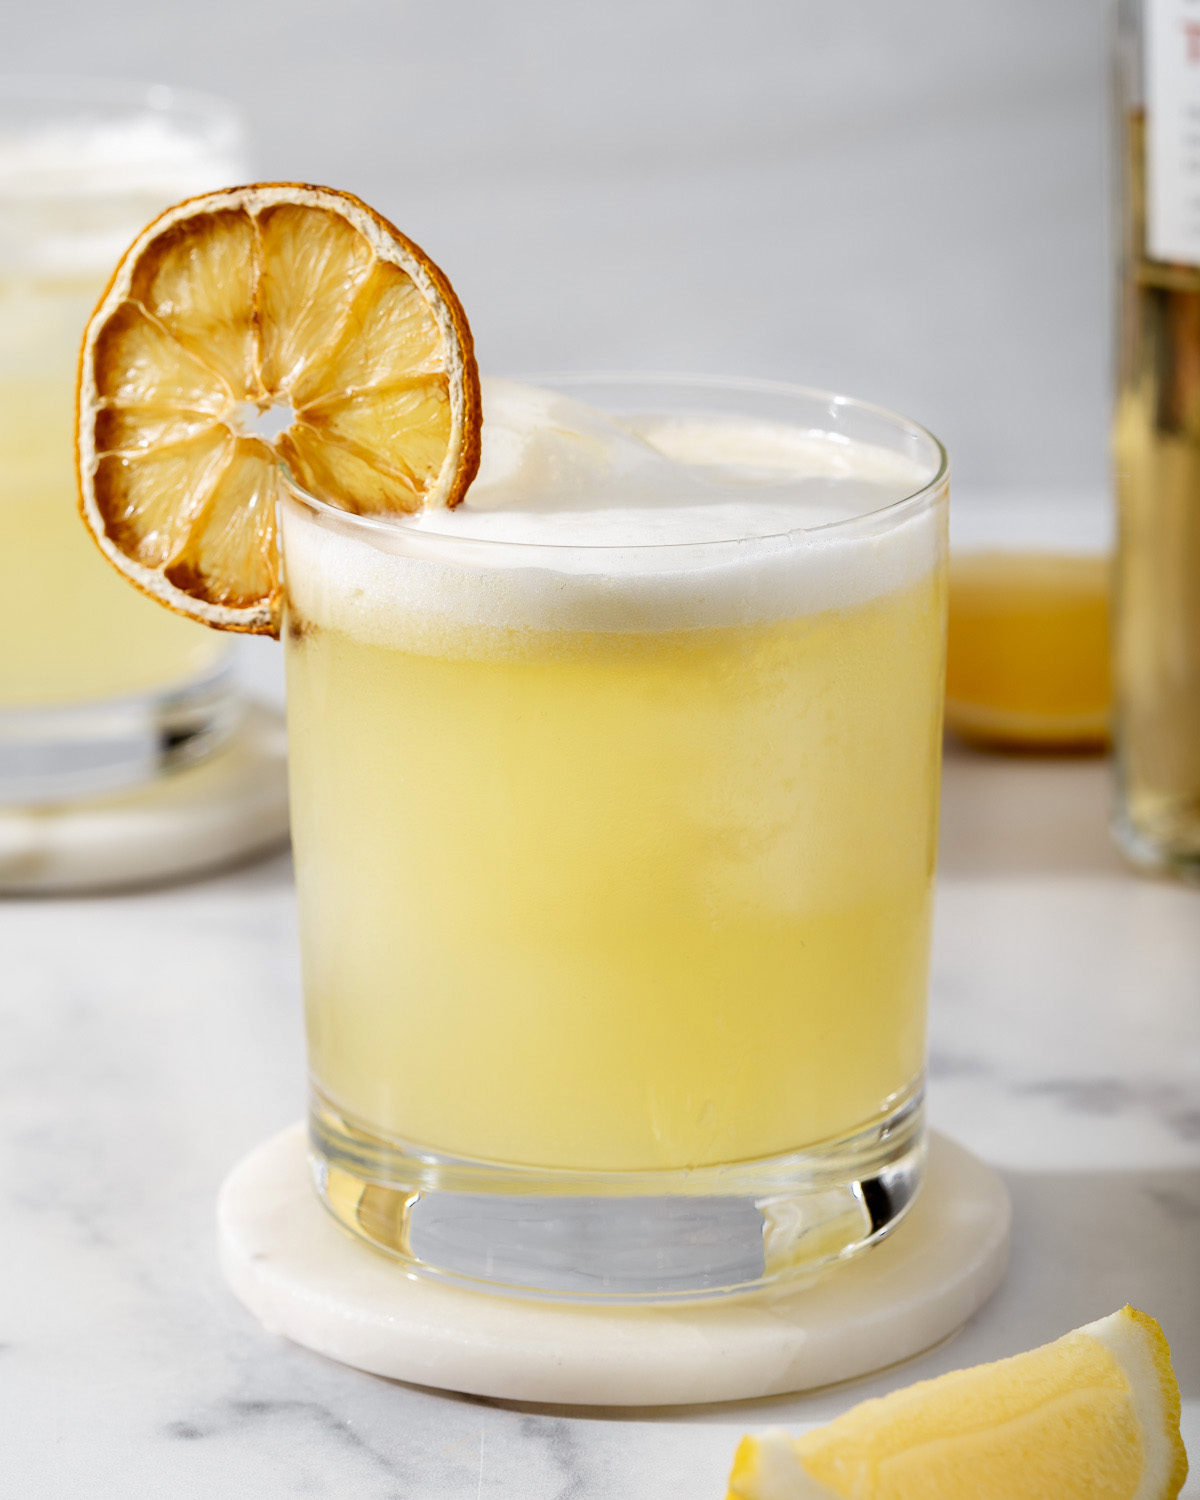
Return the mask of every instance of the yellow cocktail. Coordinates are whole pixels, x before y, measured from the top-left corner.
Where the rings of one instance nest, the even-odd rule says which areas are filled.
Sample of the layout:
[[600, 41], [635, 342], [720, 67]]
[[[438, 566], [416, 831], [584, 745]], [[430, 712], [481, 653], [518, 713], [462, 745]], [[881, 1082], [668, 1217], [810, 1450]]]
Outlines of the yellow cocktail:
[[104, 560], [79, 522], [73, 452], [74, 388], [80, 333], [104, 285], [104, 276], [0, 275], [0, 637], [8, 644], [0, 656], [0, 708], [68, 705], [142, 693], [189, 682], [215, 669], [225, 654], [226, 644], [211, 631], [161, 609], [123, 582]]
[[919, 1187], [924, 1151], [921, 1079], [943, 677], [946, 458], [936, 441], [910, 422], [842, 398], [753, 382], [596, 378], [558, 391], [479, 380], [465, 315], [442, 271], [387, 221], [349, 194], [291, 184], [253, 184], [178, 205], [135, 241], [88, 325], [82, 349], [78, 433], [82, 521], [118, 571], [173, 609], [217, 626], [286, 636], [293, 819], [313, 1084], [312, 1159], [318, 1189], [342, 1223], [423, 1273], [534, 1295], [636, 1299], [717, 1295], [827, 1266], [872, 1243], [898, 1223]]
[[533, 632], [522, 638], [463, 628], [420, 651], [373, 643], [301, 617], [293, 619], [287, 658], [312, 1070], [328, 1100], [385, 1137], [435, 1146], [453, 1155], [577, 1169], [678, 1169], [767, 1156], [844, 1135], [884, 1117], [921, 1077], [937, 760], [929, 741], [938, 696], [927, 665], [940, 651], [941, 589], [934, 576], [854, 607], [780, 622], [680, 632]]
[[[419, 1160], [546, 1173], [555, 1193], [612, 1192], [727, 1191], [739, 1172], [749, 1199], [814, 1192], [813, 1161], [826, 1190], [876, 1177], [884, 1160], [909, 1187], [847, 1234], [864, 1242], [894, 1222], [916, 1180], [939, 753], [944, 623], [944, 477], [936, 444], [907, 423], [774, 390], [723, 389], [700, 386], [590, 389], [631, 413], [619, 427], [577, 403], [495, 384], [485, 394], [484, 467], [463, 508], [410, 522], [360, 520], [295, 496], [284, 505], [292, 801], [316, 1128], [333, 1207], [386, 1244], [363, 1183], [403, 1185]], [[412, 1255], [410, 1225], [398, 1223], [390, 1247]], [[477, 1191], [482, 1179], [443, 1177], [437, 1185]]]

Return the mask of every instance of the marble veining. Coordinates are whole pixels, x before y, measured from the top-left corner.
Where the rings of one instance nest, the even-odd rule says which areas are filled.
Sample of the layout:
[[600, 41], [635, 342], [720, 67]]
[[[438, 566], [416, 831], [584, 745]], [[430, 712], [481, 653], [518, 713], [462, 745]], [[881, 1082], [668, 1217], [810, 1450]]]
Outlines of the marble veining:
[[371, 1500], [626, 1500], [631, 1494], [685, 1500], [719, 1497], [737, 1436], [750, 1426], [823, 1422], [856, 1399], [944, 1369], [1021, 1350], [1130, 1300], [1158, 1315], [1171, 1338], [1185, 1403], [1185, 1431], [1200, 1457], [1200, 891], [1139, 879], [1123, 869], [1106, 844], [1107, 775], [1103, 762], [998, 761], [959, 752], [948, 760], [931, 1016], [930, 1111], [935, 1124], [1002, 1168], [1015, 1202], [1014, 1256], [1006, 1285], [957, 1337], [905, 1366], [833, 1390], [744, 1404], [620, 1413], [481, 1401], [375, 1379], [305, 1352], [263, 1331], [225, 1291], [214, 1256], [213, 1201], [224, 1174], [247, 1150], [303, 1112], [304, 1069], [294, 903], [289, 862], [283, 857], [202, 882], [118, 897], [0, 903], [0, 1387], [0, 1491], [31, 1500], [86, 1493], [88, 1500], [343, 1497]]

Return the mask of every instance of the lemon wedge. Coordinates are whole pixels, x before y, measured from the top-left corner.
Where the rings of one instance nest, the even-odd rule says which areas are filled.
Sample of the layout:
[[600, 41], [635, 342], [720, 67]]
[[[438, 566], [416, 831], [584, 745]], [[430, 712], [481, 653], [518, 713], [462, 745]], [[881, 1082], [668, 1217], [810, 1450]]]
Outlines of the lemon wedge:
[[730, 1477], [729, 1500], [1006, 1500], [1174, 1500], [1187, 1477], [1187, 1457], [1179, 1434], [1180, 1398], [1165, 1337], [1155, 1319], [1128, 1307], [1033, 1351], [921, 1382], [856, 1406], [830, 1424], [793, 1439], [780, 1429], [742, 1439]]

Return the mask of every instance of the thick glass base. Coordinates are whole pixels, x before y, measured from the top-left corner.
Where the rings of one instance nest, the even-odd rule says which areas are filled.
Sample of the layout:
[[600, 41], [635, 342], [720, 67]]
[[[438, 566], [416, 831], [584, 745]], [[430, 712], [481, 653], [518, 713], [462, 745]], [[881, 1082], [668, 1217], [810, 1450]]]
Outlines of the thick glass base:
[[228, 666], [222, 665], [218, 670], [190, 683], [136, 696], [74, 704], [0, 708], [0, 806], [54, 805], [114, 792], [149, 782], [161, 773], [195, 763], [227, 741], [238, 721], [240, 708]]
[[358, 1128], [315, 1093], [310, 1114], [310, 1158], [318, 1193], [341, 1225], [421, 1275], [492, 1293], [583, 1302], [630, 1302], [697, 1299], [744, 1293], [798, 1278], [811, 1278], [881, 1239], [903, 1218], [919, 1187], [926, 1153], [921, 1089], [917, 1087], [880, 1121], [852, 1136], [771, 1158], [680, 1171], [591, 1173], [519, 1167], [453, 1158], [379, 1139]]
[[1117, 846], [1130, 862], [1149, 873], [1175, 876], [1189, 882], [1200, 883], [1200, 807], [1183, 811], [1172, 809], [1169, 815], [1136, 823], [1125, 808], [1119, 808], [1112, 822], [1112, 835]]

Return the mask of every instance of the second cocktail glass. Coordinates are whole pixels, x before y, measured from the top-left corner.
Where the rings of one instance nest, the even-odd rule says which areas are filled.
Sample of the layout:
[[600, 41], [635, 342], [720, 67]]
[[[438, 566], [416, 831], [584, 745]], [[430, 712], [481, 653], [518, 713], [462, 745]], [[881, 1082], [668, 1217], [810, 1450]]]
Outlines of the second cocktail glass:
[[241, 176], [245, 146], [239, 115], [224, 101], [165, 88], [82, 78], [0, 78], [0, 637], [0, 805], [65, 803], [149, 782], [166, 769], [190, 763], [222, 742], [235, 720], [227, 643], [195, 624], [156, 607], [113, 575], [79, 524], [73, 463], [75, 391], [81, 335], [116, 259], [143, 224], [171, 201]]
[[[847, 399], [762, 383], [600, 378], [559, 383], [569, 397], [611, 414], [668, 460], [729, 479], [741, 497], [795, 496], [809, 523], [638, 545], [570, 536], [566, 545], [498, 540], [394, 520], [349, 515], [290, 487], [283, 504], [292, 803], [313, 1092], [312, 1141], [319, 1189], [341, 1222], [421, 1273], [518, 1295], [629, 1300], [719, 1295], [814, 1272], [871, 1244], [897, 1224], [919, 1186], [924, 1144], [921, 1098], [944, 663], [946, 458], [938, 443], [913, 423]], [[638, 509], [637, 475], [614, 479], [602, 506]]]

